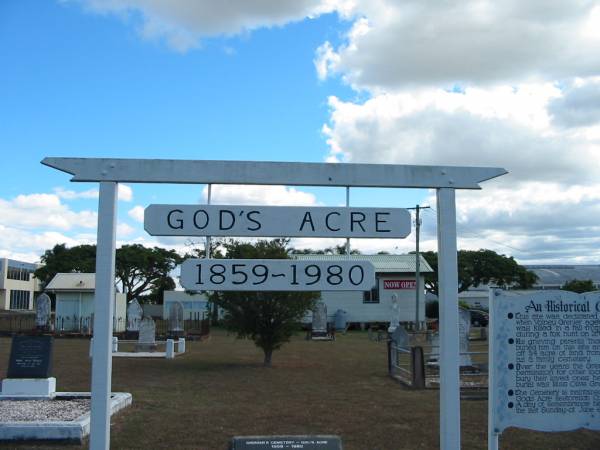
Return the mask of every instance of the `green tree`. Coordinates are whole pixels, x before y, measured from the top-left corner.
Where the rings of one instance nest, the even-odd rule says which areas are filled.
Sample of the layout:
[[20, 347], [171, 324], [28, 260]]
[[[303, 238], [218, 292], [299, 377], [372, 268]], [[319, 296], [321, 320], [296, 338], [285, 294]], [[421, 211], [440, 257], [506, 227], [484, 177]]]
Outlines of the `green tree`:
[[[174, 283], [168, 274], [183, 260], [175, 250], [166, 250], [158, 247], [148, 248], [138, 244], [125, 245], [116, 250], [116, 279], [127, 291], [127, 300], [151, 295], [158, 300], [158, 293], [162, 302], [162, 293], [165, 289], [174, 288]], [[59, 244], [45, 252], [41, 259], [43, 266], [36, 270], [35, 275], [42, 283], [46, 284], [58, 273], [67, 273], [72, 272], [91, 273], [95, 272], [96, 245], [83, 245], [67, 248], [65, 244]]]
[[[457, 255], [458, 263], [458, 283], [459, 293], [473, 286], [492, 283], [501, 286], [514, 285], [519, 288], [524, 289], [530, 288], [537, 280], [536, 275], [517, 263], [514, 259], [487, 249], [481, 249], [476, 251], [460, 250]], [[425, 274], [425, 287], [428, 292], [438, 295], [438, 263], [437, 252], [428, 251], [421, 253], [435, 272]]]
[[564, 284], [561, 288], [563, 290], [569, 291], [577, 293], [583, 293], [597, 290], [592, 280], [579, 280], [575, 279], [569, 281]]
[[[312, 310], [319, 293], [313, 292], [288, 291], [284, 292], [269, 292], [215, 291], [211, 297], [215, 304], [225, 311], [223, 324], [227, 329], [236, 333], [238, 338], [248, 338], [253, 340], [256, 346], [262, 349], [264, 353], [264, 367], [271, 367], [273, 352], [281, 347], [294, 333], [299, 323], [308, 311]], [[245, 259], [289, 259], [288, 240], [282, 239], [274, 240], [260, 240], [254, 244], [230, 240], [223, 243], [226, 258]]]

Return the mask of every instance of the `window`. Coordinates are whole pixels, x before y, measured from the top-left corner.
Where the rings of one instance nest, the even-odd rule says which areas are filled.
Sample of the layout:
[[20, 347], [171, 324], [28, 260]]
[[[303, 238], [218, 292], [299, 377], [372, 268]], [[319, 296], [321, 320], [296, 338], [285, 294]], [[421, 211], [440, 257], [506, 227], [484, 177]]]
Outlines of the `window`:
[[30, 273], [33, 273], [30, 269], [7, 266], [7, 279], [17, 280], [24, 281], [29, 281], [30, 277]]
[[22, 290], [10, 290], [10, 309], [17, 310], [29, 309], [30, 292]]
[[364, 291], [363, 294], [363, 303], [379, 303], [379, 292], [377, 287], [373, 287], [370, 291]]

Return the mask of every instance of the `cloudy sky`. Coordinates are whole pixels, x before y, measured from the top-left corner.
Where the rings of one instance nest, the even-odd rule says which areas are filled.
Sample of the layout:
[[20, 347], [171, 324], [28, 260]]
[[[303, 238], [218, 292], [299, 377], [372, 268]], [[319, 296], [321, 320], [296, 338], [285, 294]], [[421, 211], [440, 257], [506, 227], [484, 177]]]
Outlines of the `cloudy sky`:
[[[299, 0], [232, 0], [224, 3], [205, 0], [68, 0], [49, 2], [8, 0], [0, 3], [0, 131], [3, 181], [0, 185], [0, 256], [33, 261], [56, 243], [73, 244], [95, 242], [97, 185], [70, 182], [67, 175], [39, 165], [44, 156], [311, 161], [490, 166], [507, 168], [509, 175], [487, 182], [481, 191], [463, 191], [458, 194], [459, 248], [488, 248], [513, 256], [522, 263], [600, 263], [600, 3], [586, 0], [495, 1]], [[198, 203], [206, 200], [206, 186], [168, 186], [124, 185], [120, 189], [118, 243], [137, 242], [183, 249], [198, 242], [148, 236], [142, 228], [143, 208], [150, 203]], [[268, 188], [214, 186], [214, 203], [341, 206], [345, 200], [345, 190], [276, 186]], [[434, 207], [423, 214], [423, 248], [435, 249], [435, 193], [424, 190], [384, 190], [352, 189], [351, 206], [412, 206], [418, 203]], [[407, 252], [414, 248], [413, 236], [404, 240], [384, 241], [354, 240], [351, 245], [365, 251]], [[335, 241], [305, 240], [294, 245], [317, 247], [332, 245]]]

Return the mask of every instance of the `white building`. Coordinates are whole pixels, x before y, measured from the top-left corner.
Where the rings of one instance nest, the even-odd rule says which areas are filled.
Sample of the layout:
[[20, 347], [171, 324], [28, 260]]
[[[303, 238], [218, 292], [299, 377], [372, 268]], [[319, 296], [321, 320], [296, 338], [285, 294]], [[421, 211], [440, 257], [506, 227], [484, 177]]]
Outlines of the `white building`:
[[[375, 266], [376, 283], [370, 291], [321, 291], [321, 298], [327, 306], [328, 321], [333, 322], [337, 310], [346, 311], [346, 321], [352, 323], [390, 322], [392, 313], [392, 296], [396, 294], [398, 301], [400, 318], [400, 322], [415, 322], [416, 304], [416, 258], [414, 254], [400, 255], [294, 255], [295, 259], [327, 261], [369, 261]], [[421, 255], [420, 260], [420, 280], [421, 292], [419, 304], [419, 322], [425, 322], [425, 291], [423, 274], [434, 272], [426, 261]], [[305, 321], [311, 321], [309, 315]]]
[[36, 293], [40, 291], [40, 281], [33, 277], [33, 272], [38, 268], [37, 264], [23, 262], [6, 258], [0, 258], [0, 310], [23, 310], [25, 311], [34, 309], [34, 300]]
[[[87, 332], [91, 330], [94, 310], [95, 282], [95, 273], [57, 273], [46, 287], [46, 291], [54, 293], [56, 297], [55, 320], [55, 330], [60, 331], [74, 331]], [[126, 295], [122, 293], [116, 293], [114, 301], [114, 315], [113, 330], [118, 333], [126, 330]]]
[[174, 302], [178, 302], [182, 304], [183, 308], [183, 320], [203, 320], [207, 314], [208, 297], [203, 293], [189, 293], [185, 291], [164, 291], [163, 300], [163, 318], [168, 320], [170, 305]]

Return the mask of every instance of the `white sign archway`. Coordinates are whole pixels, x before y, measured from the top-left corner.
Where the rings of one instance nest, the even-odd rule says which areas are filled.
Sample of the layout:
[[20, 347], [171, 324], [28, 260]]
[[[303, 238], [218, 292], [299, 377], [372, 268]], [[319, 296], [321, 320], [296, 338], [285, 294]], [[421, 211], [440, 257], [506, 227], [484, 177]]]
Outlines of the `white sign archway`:
[[72, 182], [100, 182], [98, 217], [96, 269], [96, 293], [94, 305], [94, 333], [92, 371], [92, 400], [90, 450], [108, 450], [110, 445], [110, 405], [112, 362], [111, 350], [115, 263], [117, 190], [118, 183], [233, 184], [403, 188], [433, 188], [437, 190], [439, 300], [440, 306], [440, 446], [442, 450], [455, 450], [460, 448], [460, 391], [459, 368], [458, 293], [455, 189], [481, 189], [478, 183], [506, 174], [503, 168], [366, 164], [182, 160], [79, 158], [63, 158], [47, 157], [41, 163], [73, 175]]

